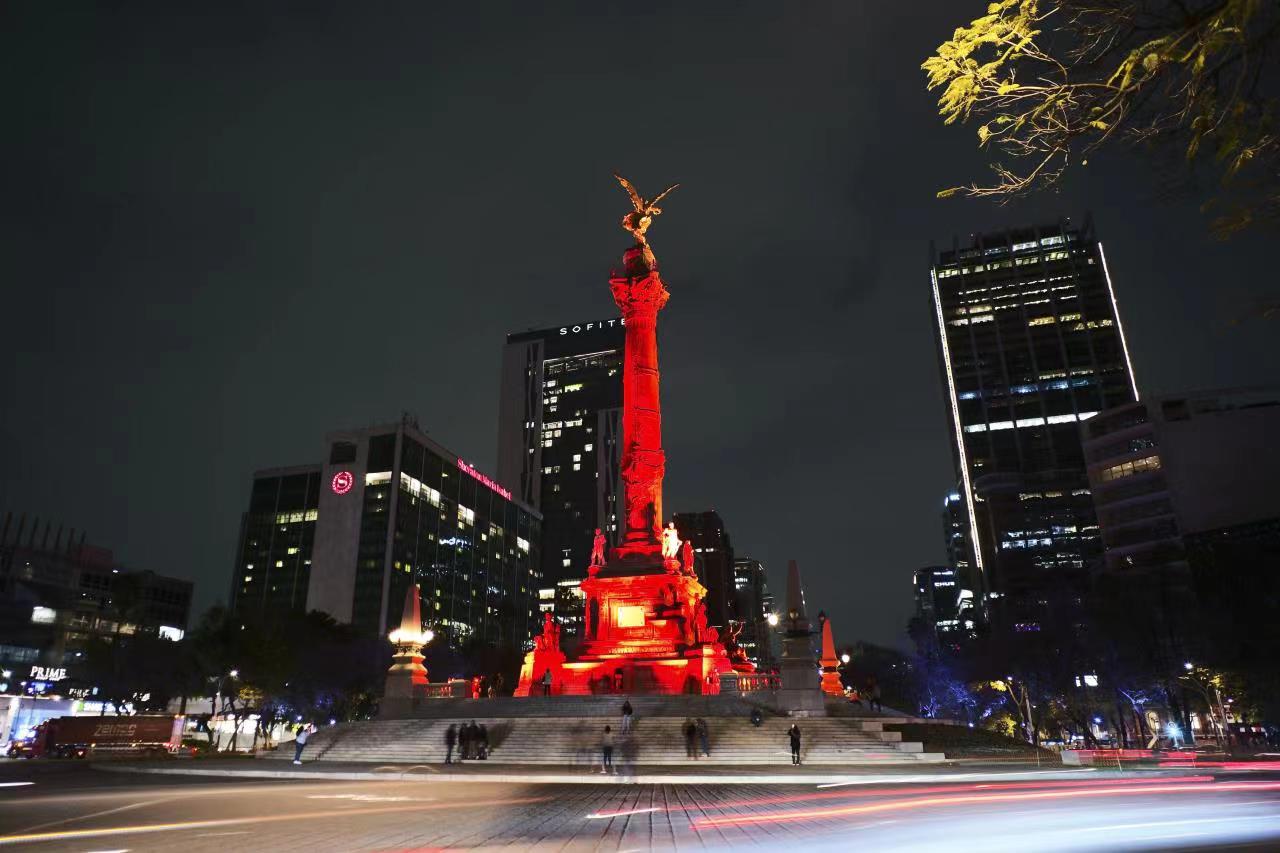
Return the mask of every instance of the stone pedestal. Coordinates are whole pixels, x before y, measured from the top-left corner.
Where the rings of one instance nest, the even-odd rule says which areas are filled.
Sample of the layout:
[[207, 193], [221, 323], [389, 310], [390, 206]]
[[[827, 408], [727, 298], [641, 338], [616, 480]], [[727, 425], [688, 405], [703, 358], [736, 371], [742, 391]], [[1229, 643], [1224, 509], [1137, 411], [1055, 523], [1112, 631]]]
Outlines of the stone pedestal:
[[805, 604], [798, 566], [795, 561], [790, 561], [788, 567], [788, 582], [787, 609], [781, 666], [782, 686], [777, 695], [778, 709], [799, 716], [814, 716], [825, 715], [825, 703], [819, 686], [818, 665], [812, 646], [812, 637], [805, 610]]

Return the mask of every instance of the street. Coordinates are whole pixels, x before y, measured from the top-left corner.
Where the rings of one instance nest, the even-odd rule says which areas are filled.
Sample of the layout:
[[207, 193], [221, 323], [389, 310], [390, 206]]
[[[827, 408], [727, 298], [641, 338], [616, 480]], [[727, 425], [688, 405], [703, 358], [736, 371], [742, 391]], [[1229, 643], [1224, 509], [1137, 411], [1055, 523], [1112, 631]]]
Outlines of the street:
[[586, 785], [459, 782], [237, 780], [226, 778], [138, 775], [93, 769], [81, 763], [5, 762], [0, 772], [0, 844], [42, 851], [225, 851], [230, 847], [246, 850], [368, 851], [511, 848], [545, 850], [726, 849], [763, 844], [802, 844], [808, 849], [848, 849], [850, 845], [877, 850], [1110, 850], [1275, 849], [1280, 843], [1280, 772], [1218, 768], [1177, 772], [1081, 773], [1080, 778], [975, 782], [938, 780], [886, 785]]

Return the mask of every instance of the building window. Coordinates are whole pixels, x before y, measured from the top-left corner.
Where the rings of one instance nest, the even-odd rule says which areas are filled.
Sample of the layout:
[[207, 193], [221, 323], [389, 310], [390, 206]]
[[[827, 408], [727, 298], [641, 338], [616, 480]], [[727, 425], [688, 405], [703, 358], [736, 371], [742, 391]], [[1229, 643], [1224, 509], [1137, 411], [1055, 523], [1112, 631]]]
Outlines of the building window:
[[1101, 481], [1108, 482], [1136, 474], [1159, 470], [1161, 466], [1159, 455], [1153, 455], [1140, 459], [1111, 466], [1102, 470], [1100, 474]]

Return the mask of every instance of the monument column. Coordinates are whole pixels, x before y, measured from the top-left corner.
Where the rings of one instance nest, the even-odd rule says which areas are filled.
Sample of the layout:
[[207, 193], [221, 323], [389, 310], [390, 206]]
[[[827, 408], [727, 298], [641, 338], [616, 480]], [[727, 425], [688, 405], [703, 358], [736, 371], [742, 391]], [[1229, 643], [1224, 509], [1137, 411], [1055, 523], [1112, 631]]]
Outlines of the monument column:
[[662, 526], [662, 482], [665, 470], [665, 457], [661, 441], [660, 379], [656, 333], [657, 316], [669, 297], [647, 245], [637, 245], [624, 252], [625, 274], [610, 279], [612, 294], [624, 318], [626, 329], [624, 364], [623, 436], [624, 444], [621, 461], [621, 477], [625, 485], [625, 527], [616, 551], [618, 558], [629, 563], [661, 563], [660, 533]]

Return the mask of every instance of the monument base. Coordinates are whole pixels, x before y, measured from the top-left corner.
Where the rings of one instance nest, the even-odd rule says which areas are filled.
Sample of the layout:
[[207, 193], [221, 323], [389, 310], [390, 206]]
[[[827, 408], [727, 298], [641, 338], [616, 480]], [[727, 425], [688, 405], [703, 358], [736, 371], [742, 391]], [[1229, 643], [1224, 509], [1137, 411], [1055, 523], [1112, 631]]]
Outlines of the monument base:
[[589, 577], [580, 584], [585, 599], [584, 638], [574, 659], [569, 661], [559, 648], [558, 635], [548, 642], [546, 628], [526, 657], [515, 696], [542, 696], [545, 673], [551, 672], [551, 695], [652, 694], [719, 694], [721, 674], [735, 671], [716, 630], [706, 625], [705, 590], [691, 572], [683, 571], [677, 560], [638, 560], [633, 556], [589, 568]]

